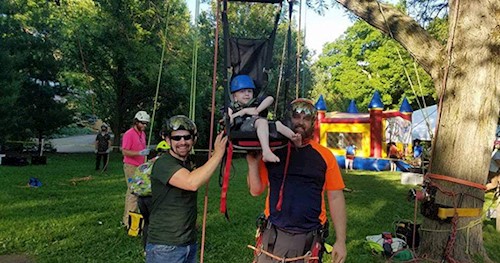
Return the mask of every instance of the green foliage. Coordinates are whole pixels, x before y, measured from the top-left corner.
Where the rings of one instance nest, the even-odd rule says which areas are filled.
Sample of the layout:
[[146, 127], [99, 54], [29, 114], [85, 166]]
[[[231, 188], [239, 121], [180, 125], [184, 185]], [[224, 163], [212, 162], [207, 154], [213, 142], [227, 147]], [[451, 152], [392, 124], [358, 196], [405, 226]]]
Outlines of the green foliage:
[[[136, 112], [143, 109], [152, 114], [161, 58], [162, 46], [166, 40], [166, 54], [161, 74], [158, 107], [166, 109], [167, 113], [162, 113], [155, 124], [161, 124], [161, 117], [168, 116], [176, 111], [186, 112], [189, 96], [190, 63], [191, 47], [190, 40], [189, 14], [184, 1], [120, 1], [116, 0], [104, 1], [89, 1], [75, 1], [72, 5], [62, 6], [65, 23], [65, 40], [66, 68], [63, 74], [65, 80], [73, 86], [76, 94], [71, 101], [80, 112], [95, 114], [110, 124], [113, 131], [118, 134], [128, 129]], [[155, 125], [155, 130], [159, 130], [159, 125]], [[167, 32], [163, 32], [167, 23]], [[119, 135], [115, 140], [119, 142]]]
[[[296, 63], [298, 33], [296, 22], [292, 20], [291, 31], [291, 39], [290, 50], [285, 52], [285, 56], [283, 57], [284, 48], [287, 35], [289, 21], [288, 18], [288, 4], [283, 5], [282, 10], [277, 10], [275, 5], [269, 5], [232, 2], [228, 4], [228, 19], [231, 36], [244, 38], [263, 39], [268, 37], [272, 31], [274, 25], [275, 15], [277, 11], [281, 12], [281, 16], [279, 22], [275, 40], [268, 85], [265, 93], [274, 97], [277, 104], [278, 113], [274, 113], [274, 104], [269, 108], [273, 116], [281, 117], [284, 106], [296, 97], [296, 73], [297, 61]], [[300, 82], [299, 92], [298, 96], [307, 96], [312, 86], [312, 74], [310, 68], [310, 63], [309, 50], [304, 45], [304, 37], [301, 32], [300, 41], [303, 58], [299, 66]], [[223, 85], [222, 81], [223, 59], [223, 45], [222, 32], [220, 32], [219, 65], [219, 86]], [[214, 18], [215, 6], [213, 3], [211, 11], [208, 17], [213, 27], [215, 26]], [[280, 85], [279, 94], [277, 94], [278, 86], [278, 81], [282, 77]], [[288, 65], [290, 74], [287, 78], [285, 73]], [[223, 93], [222, 87], [220, 87], [218, 92]], [[219, 105], [222, 105], [222, 96], [221, 96]], [[283, 63], [283, 68], [280, 72], [280, 68]]]
[[[127, 236], [126, 232], [120, 225], [124, 202], [123, 197], [126, 187], [123, 175], [121, 155], [112, 153], [107, 173], [94, 172], [94, 154], [48, 154], [48, 164], [44, 166], [8, 167], [0, 165], [0, 192], [0, 211], [2, 211], [2, 224], [0, 224], [0, 255], [19, 254], [28, 254], [38, 263], [51, 262], [144, 262], [140, 239]], [[346, 263], [386, 262], [384, 258], [374, 255], [364, 247], [366, 236], [394, 230], [393, 221], [401, 219], [413, 219], [413, 202], [405, 202], [408, 189], [412, 186], [400, 185], [399, 173], [355, 171], [344, 176], [345, 184], [354, 191], [345, 194], [348, 214], [347, 241], [348, 256]], [[216, 177], [212, 178], [208, 190], [208, 212], [206, 228], [205, 263], [233, 262], [252, 262], [252, 251], [245, 246], [254, 244], [255, 220], [264, 208], [265, 195], [258, 197], [250, 196], [246, 182], [246, 163], [244, 159], [236, 159], [228, 195], [229, 223], [219, 211], [220, 188]], [[485, 221], [483, 227], [485, 246], [493, 262], [500, 262], [499, 236], [491, 221]], [[198, 224], [201, 232], [204, 188], [199, 191], [198, 210]], [[26, 187], [29, 177], [37, 177], [44, 185], [37, 189]], [[334, 233], [327, 240], [331, 245], [334, 240]], [[331, 262], [330, 256], [326, 254], [324, 262]]]
[[0, 78], [2, 84], [2, 90], [13, 92], [3, 99], [10, 108], [7, 112], [6, 122], [10, 121], [15, 130], [6, 133], [6, 138], [22, 139], [29, 136], [35, 136], [40, 139], [61, 127], [70, 123], [72, 113], [66, 106], [64, 96], [69, 92], [58, 82], [58, 75], [60, 68], [60, 51], [58, 47], [60, 21], [53, 16], [49, 15], [55, 7], [47, 2], [24, 0], [14, 1], [3, 2], [4, 14], [1, 19], [0, 28], [2, 32], [2, 52], [0, 56], [3, 65], [10, 67], [3, 72]]
[[[110, 124], [115, 134], [119, 134], [128, 128], [136, 111], [143, 110], [152, 113], [163, 43], [166, 43], [166, 52], [160, 80], [160, 86], [153, 135], [158, 133], [163, 120], [175, 114], [188, 114], [191, 79], [191, 68], [194, 44], [198, 45], [198, 65], [196, 79], [196, 121], [200, 130], [199, 146], [204, 147], [208, 145], [208, 133], [211, 107], [215, 17], [213, 11], [201, 14], [197, 23], [198, 29], [189, 23], [190, 18], [185, 2], [181, 0], [171, 1], [155, 0], [151, 1], [115, 0], [67, 0], [57, 5], [55, 1], [9, 0], [0, 2], [0, 8], [10, 15], [0, 17], [1, 43], [0, 64], [8, 69], [0, 72], [1, 95], [0, 115], [6, 124], [0, 128], [2, 132], [24, 130], [25, 124], [12, 122], [18, 117], [9, 113], [17, 100], [23, 84], [29, 83], [30, 79], [41, 80], [47, 90], [47, 83], [59, 83], [65, 90], [64, 98], [67, 102], [67, 107], [79, 114], [93, 114]], [[231, 2], [230, 15], [232, 34], [245, 37], [267, 37], [271, 31], [276, 6]], [[285, 6], [276, 40], [272, 73], [268, 94], [275, 96], [282, 50], [287, 28], [287, 15]], [[303, 85], [301, 96], [306, 94], [312, 84], [308, 61], [302, 63], [301, 81]], [[219, 41], [217, 105], [222, 105], [221, 77], [222, 73], [222, 41]], [[290, 52], [290, 73], [295, 74], [296, 26], [292, 25], [292, 48]], [[284, 98], [283, 90], [276, 100], [282, 104], [294, 97], [295, 77], [290, 77], [288, 99]], [[114, 143], [119, 144], [119, 135]]]
[[58, 86], [51, 86], [48, 82], [37, 83], [27, 80], [21, 89], [21, 93], [17, 103], [19, 108], [23, 110], [18, 113], [21, 119], [21, 123], [23, 127], [30, 130], [29, 135], [40, 139], [51, 134], [60, 128], [69, 124], [72, 122], [72, 112], [68, 109], [63, 101], [57, 99]]
[[447, 42], [448, 38], [448, 18], [446, 17], [444, 18], [437, 18], [433, 20], [430, 22], [428, 28], [427, 26], [427, 31], [433, 36], [441, 43], [444, 44]]
[[[398, 44], [363, 21], [359, 20], [354, 25], [347, 29], [343, 36], [333, 42], [326, 44], [321, 55], [313, 67], [316, 83], [311, 97], [316, 98], [323, 93], [329, 110], [345, 111], [351, 99], [355, 100], [360, 111], [366, 111], [375, 90], [379, 91], [384, 105], [390, 109], [398, 109], [404, 97], [408, 99], [414, 110], [419, 108], [417, 101], [424, 97], [427, 104], [434, 102], [435, 93], [433, 84], [429, 76], [418, 66], [414, 70], [414, 63], [408, 53]], [[405, 69], [409, 75], [414, 87], [414, 92], [406, 76]], [[398, 49], [404, 61], [399, 60]]]
[[[0, 101], [0, 121], [2, 124], [0, 127], [0, 144], [9, 139], [14, 132], [15, 134], [15, 124], [17, 120], [17, 116], [13, 114], [16, 101], [19, 93], [20, 85], [20, 78], [14, 67], [14, 59], [9, 55], [6, 47], [5, 47], [8, 41], [5, 39], [0, 37]], [[3, 32], [0, 32], [0, 36], [2, 36]], [[4, 19], [0, 18], [0, 22]], [[1, 25], [0, 29], [4, 29]]]

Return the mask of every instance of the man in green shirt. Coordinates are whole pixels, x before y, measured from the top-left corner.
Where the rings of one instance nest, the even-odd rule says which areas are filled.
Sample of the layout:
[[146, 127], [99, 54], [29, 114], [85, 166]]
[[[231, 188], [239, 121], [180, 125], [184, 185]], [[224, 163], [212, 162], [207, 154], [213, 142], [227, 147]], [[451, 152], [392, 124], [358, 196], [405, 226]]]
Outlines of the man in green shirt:
[[152, 205], [146, 250], [146, 263], [153, 263], [167, 262], [172, 263], [183, 262], [192, 263], [196, 262], [197, 240], [196, 222], [197, 214], [197, 189], [205, 184], [215, 171], [222, 159], [226, 148], [227, 138], [220, 134], [216, 137], [212, 157], [202, 166], [196, 169], [190, 155], [191, 150], [197, 139], [197, 129], [195, 124], [185, 116], [177, 115], [169, 119], [166, 124], [166, 139], [171, 147], [168, 152], [157, 159], [153, 167], [151, 175]]

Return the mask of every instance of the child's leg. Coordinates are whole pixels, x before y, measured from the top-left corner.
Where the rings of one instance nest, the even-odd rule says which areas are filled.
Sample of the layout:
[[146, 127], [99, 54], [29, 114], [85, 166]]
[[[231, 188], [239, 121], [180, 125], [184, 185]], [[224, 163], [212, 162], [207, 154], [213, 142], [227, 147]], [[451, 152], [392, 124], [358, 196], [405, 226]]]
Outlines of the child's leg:
[[348, 170], [349, 164], [349, 160], [346, 155], [345, 160], [345, 170], [347, 173]]
[[498, 173], [496, 173], [490, 172], [489, 177], [491, 178], [487, 184], [486, 185], [487, 191], [497, 188], [499, 183], [499, 177], [500, 177]]
[[279, 121], [276, 121], [275, 123], [277, 131], [284, 136], [291, 140], [296, 146], [300, 146], [302, 143], [302, 139], [300, 135], [296, 133], [286, 126]]
[[263, 161], [268, 162], [279, 162], [280, 160], [271, 150], [269, 144], [269, 129], [267, 120], [262, 118], [260, 118], [255, 121], [255, 126], [257, 133], [257, 135], [261, 145], [263, 158], [262, 157]]

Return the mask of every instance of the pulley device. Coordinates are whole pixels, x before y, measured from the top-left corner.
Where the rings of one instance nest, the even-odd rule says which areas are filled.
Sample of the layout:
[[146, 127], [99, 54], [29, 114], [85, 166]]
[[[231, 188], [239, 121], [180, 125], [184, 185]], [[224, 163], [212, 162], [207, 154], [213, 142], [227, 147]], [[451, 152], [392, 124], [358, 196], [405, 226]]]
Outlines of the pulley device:
[[[478, 217], [481, 212], [481, 208], [461, 208], [463, 199], [466, 194], [462, 193], [456, 193], [445, 190], [433, 180], [441, 180], [464, 185], [471, 187], [477, 188], [484, 191], [486, 188], [482, 185], [464, 180], [442, 175], [428, 173], [425, 177], [424, 182], [420, 191], [416, 189], [410, 189], [408, 195], [408, 201], [416, 200], [421, 202], [421, 214], [430, 219], [439, 221], [443, 223], [451, 223], [451, 219], [456, 215], [459, 217]], [[440, 191], [447, 195], [454, 197], [458, 196], [457, 207], [454, 207], [436, 203], [436, 194]]]

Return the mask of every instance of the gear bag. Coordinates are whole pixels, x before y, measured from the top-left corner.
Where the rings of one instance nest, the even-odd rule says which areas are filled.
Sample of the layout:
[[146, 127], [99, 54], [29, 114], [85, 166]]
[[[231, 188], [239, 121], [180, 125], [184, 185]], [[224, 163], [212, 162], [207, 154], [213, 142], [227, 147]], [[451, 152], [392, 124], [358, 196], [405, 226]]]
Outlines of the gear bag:
[[154, 163], [159, 157], [155, 157], [137, 167], [133, 177], [129, 179], [130, 181], [130, 188], [133, 195], [140, 196], [151, 196], [152, 192], [151, 187], [151, 181], [150, 177]]
[[402, 249], [407, 247], [407, 243], [403, 239], [397, 238], [392, 237], [392, 233], [388, 232], [383, 232], [382, 234], [366, 236], [367, 246], [370, 250], [376, 254], [383, 254], [388, 257], [392, 256], [396, 252]]
[[[395, 224], [396, 228], [395, 233], [397, 237], [404, 240], [408, 245], [410, 247], [418, 248], [420, 243], [420, 236], [419, 232], [420, 224], [416, 224], [416, 225], [409, 221], [399, 221]], [[413, 236], [414, 229], [415, 227], [415, 236]], [[415, 241], [415, 244], [413, 244], [413, 241]]]
[[129, 210], [128, 219], [128, 227], [129, 225], [127, 232], [129, 236], [131, 236], [135, 237], [141, 235], [144, 227], [144, 219], [142, 214], [130, 211]]

